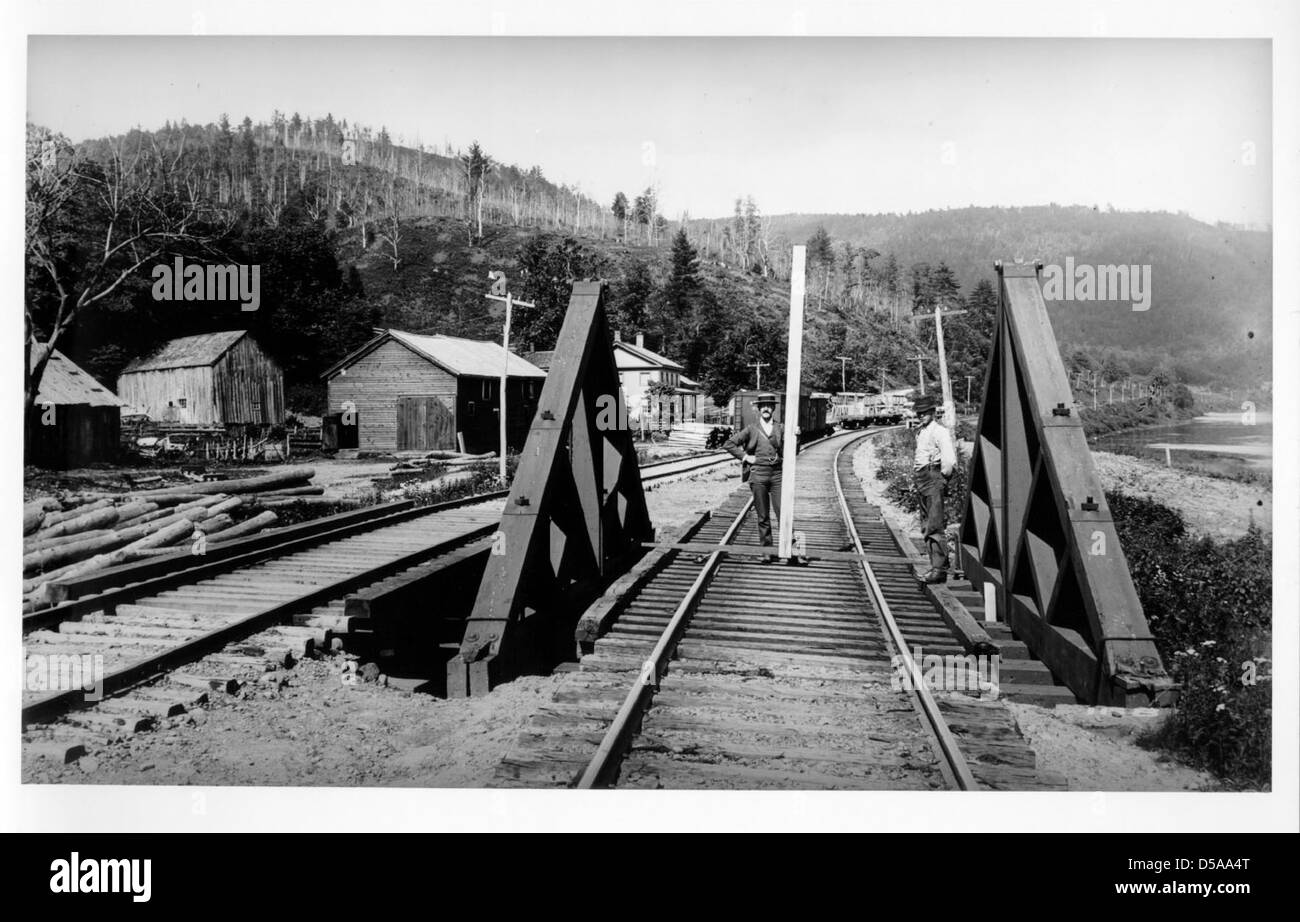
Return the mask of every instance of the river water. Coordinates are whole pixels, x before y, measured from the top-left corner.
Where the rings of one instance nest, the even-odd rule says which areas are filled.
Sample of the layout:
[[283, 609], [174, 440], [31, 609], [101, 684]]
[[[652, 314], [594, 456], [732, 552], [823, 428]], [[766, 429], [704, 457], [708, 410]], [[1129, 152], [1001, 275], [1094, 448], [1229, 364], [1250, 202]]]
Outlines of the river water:
[[1209, 413], [1186, 422], [1104, 435], [1089, 442], [1095, 449], [1136, 455], [1166, 462], [1166, 447], [1172, 466], [1226, 473], [1271, 473], [1273, 458], [1271, 411], [1257, 411], [1252, 420], [1239, 413]]

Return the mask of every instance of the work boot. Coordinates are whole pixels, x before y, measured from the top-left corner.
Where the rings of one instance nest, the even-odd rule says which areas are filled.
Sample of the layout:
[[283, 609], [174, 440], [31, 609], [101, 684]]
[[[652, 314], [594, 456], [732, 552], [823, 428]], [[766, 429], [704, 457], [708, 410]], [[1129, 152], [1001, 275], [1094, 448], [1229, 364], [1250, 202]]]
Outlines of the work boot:
[[946, 571], [933, 568], [920, 578], [922, 583], [929, 584], [941, 584], [947, 581]]

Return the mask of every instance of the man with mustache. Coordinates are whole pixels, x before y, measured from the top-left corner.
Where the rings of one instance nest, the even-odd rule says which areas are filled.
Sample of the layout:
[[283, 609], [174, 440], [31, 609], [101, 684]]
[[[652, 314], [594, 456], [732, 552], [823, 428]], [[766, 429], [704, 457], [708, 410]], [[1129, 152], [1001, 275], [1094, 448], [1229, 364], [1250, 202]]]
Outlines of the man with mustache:
[[[773, 546], [771, 520], [773, 512], [779, 519], [781, 498], [783, 431], [773, 420], [777, 399], [774, 393], [759, 394], [754, 404], [759, 414], [758, 420], [735, 433], [723, 447], [742, 461], [742, 482], [748, 482], [752, 492], [761, 545], [765, 547]], [[764, 564], [771, 563], [774, 557], [768, 556], [761, 559]]]

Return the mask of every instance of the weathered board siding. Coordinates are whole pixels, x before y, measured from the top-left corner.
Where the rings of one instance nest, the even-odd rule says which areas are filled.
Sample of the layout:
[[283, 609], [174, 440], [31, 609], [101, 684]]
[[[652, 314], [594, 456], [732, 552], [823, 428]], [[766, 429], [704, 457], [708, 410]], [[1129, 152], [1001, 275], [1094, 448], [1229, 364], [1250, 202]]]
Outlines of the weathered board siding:
[[131, 407], [146, 414], [154, 421], [211, 424], [220, 423], [212, 383], [212, 367], [202, 366], [122, 373], [118, 381], [118, 395]]
[[285, 414], [282, 372], [273, 360], [265, 354], [251, 337], [245, 336], [228, 349], [212, 368], [212, 385], [220, 421], [226, 423], [247, 423], [263, 425], [277, 425], [285, 420]]
[[[454, 418], [456, 403], [456, 378], [399, 343], [389, 341], [365, 355], [330, 378], [328, 382], [329, 413], [344, 413], [349, 402], [357, 415], [359, 449], [394, 451], [398, 449], [397, 431], [398, 397], [438, 397]], [[442, 447], [455, 448], [453, 419], [453, 444]]]
[[282, 372], [273, 360], [260, 349], [250, 336], [245, 336], [234, 344], [212, 365], [146, 370], [122, 373], [118, 381], [119, 396], [131, 406], [145, 413], [153, 420], [183, 423], [276, 425], [284, 421], [285, 414]]

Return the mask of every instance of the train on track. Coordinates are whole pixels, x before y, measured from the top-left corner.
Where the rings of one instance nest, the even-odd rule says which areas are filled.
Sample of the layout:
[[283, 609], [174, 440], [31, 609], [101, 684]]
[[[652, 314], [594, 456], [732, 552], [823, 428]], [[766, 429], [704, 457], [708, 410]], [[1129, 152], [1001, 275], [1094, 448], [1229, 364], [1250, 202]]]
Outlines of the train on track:
[[856, 392], [845, 392], [830, 397], [830, 412], [829, 419], [832, 425], [845, 429], [854, 429], [884, 425], [897, 425], [914, 417], [913, 400], [909, 396], [897, 394], [871, 394]]

